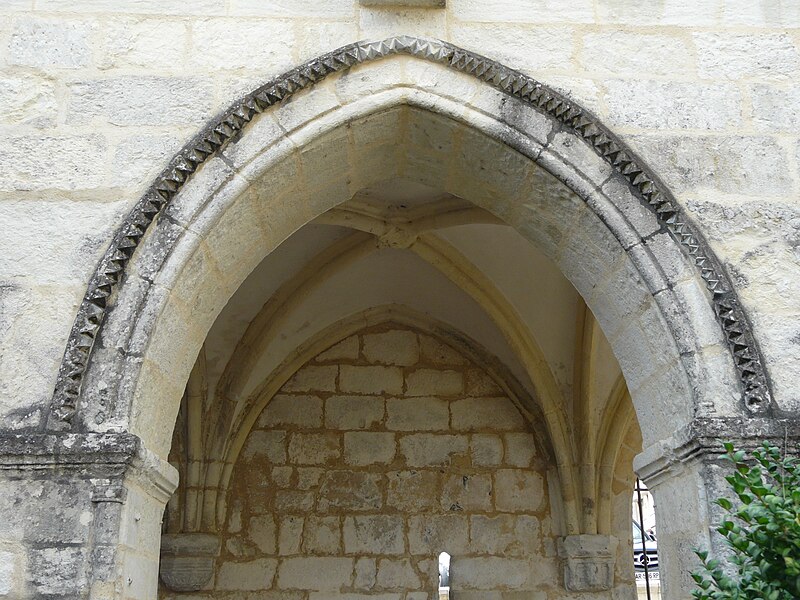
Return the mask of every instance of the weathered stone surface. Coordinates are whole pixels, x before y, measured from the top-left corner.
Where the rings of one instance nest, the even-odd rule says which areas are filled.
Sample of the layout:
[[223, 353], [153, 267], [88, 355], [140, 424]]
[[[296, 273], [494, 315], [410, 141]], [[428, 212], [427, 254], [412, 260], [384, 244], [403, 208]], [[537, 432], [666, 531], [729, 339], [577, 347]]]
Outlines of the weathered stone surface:
[[394, 433], [384, 432], [346, 432], [344, 436], [344, 459], [347, 464], [358, 466], [363, 466], [378, 463], [391, 463], [396, 455], [396, 445]]
[[336, 390], [336, 379], [338, 375], [338, 368], [335, 366], [320, 366], [310, 365], [302, 368], [284, 385], [283, 389], [286, 391], [296, 392], [321, 391], [332, 392]]
[[538, 473], [522, 470], [497, 470], [494, 475], [495, 505], [499, 510], [513, 512], [519, 511], [524, 512], [535, 512], [541, 509], [544, 501], [544, 484], [542, 478]]
[[294, 433], [290, 438], [288, 450], [289, 461], [296, 464], [320, 464], [331, 463], [341, 456], [340, 436], [334, 433]]
[[737, 86], [731, 84], [701, 85], [694, 83], [669, 83], [635, 80], [611, 81], [607, 86], [608, 93], [606, 97], [609, 113], [610, 124], [625, 128], [641, 128], [666, 130], [683, 129], [723, 130], [740, 120], [742, 98]]
[[[241, 93], [278, 73], [283, 63], [295, 63], [338, 44], [395, 27], [414, 33], [430, 33], [450, 39], [460, 36], [464, 43], [487, 55], [507, 58], [513, 67], [542, 71], [541, 77], [582, 102], [613, 123], [640, 130], [632, 143], [677, 195], [675, 202], [689, 209], [732, 277], [743, 304], [749, 310], [775, 386], [777, 408], [797, 405], [795, 378], [796, 328], [785, 324], [796, 321], [793, 242], [795, 235], [792, 215], [764, 207], [790, 205], [796, 189], [796, 145], [792, 137], [795, 113], [792, 80], [798, 71], [797, 38], [786, 29], [797, 24], [798, 12], [789, 4], [729, 1], [723, 6], [716, 0], [651, 4], [627, 0], [594, 4], [584, 2], [555, 8], [542, 2], [510, 2], [503, 0], [481, 3], [453, 0], [449, 11], [430, 16], [417, 11], [360, 11], [353, 0], [311, 6], [282, 1], [269, 3], [232, 0], [225, 7], [203, 0], [193, 3], [191, 16], [186, 16], [185, 2], [141, 0], [124, 4], [99, 0], [37, 0], [34, 13], [31, 4], [13, 0], [4, 6], [11, 15], [0, 21], [0, 40], [3, 44], [4, 73], [11, 83], [0, 89], [0, 116], [11, 135], [1, 162], [4, 214], [12, 215], [2, 236], [6, 242], [0, 254], [7, 258], [0, 268], [0, 356], [0, 419], [8, 429], [37, 428], [48, 402], [64, 341], [93, 266], [106, 246], [115, 225], [122, 221], [120, 208], [105, 212], [101, 205], [108, 197], [121, 207], [132, 207], [138, 191], [164, 166], [165, 156], [177, 148], [166, 142], [190, 139], [194, 122], [222, 109], [233, 93], [232, 79], [248, 83]], [[412, 111], [400, 110], [380, 149], [371, 145], [371, 136], [380, 136], [380, 126], [362, 130], [356, 142], [356, 127], [346, 133], [333, 153], [322, 143], [318, 153], [328, 152], [330, 170], [308, 173], [309, 162], [291, 176], [265, 172], [259, 192], [264, 211], [249, 219], [254, 235], [240, 235], [249, 245], [229, 244], [215, 232], [201, 238], [198, 253], [207, 255], [207, 271], [187, 269], [195, 295], [185, 293], [186, 280], [177, 277], [185, 247], [179, 247], [166, 264], [162, 259], [173, 250], [167, 236], [159, 239], [161, 261], [141, 265], [155, 254], [139, 249], [132, 260], [132, 269], [121, 276], [125, 284], [116, 286], [109, 302], [114, 307], [107, 324], [126, 314], [134, 327], [138, 312], [116, 299], [131, 282], [157, 280], [158, 294], [175, 295], [187, 306], [162, 313], [168, 318], [157, 325], [161, 335], [179, 340], [185, 335], [191, 342], [171, 344], [167, 353], [157, 339], [152, 345], [145, 330], [130, 347], [125, 342], [124, 327], [104, 329], [91, 365], [105, 365], [104, 357], [125, 355], [126, 383], [118, 386], [114, 379], [121, 371], [105, 370], [86, 379], [76, 427], [126, 428], [129, 412], [149, 423], [141, 430], [160, 439], [156, 450], [166, 453], [183, 384], [212, 320], [239, 282], [240, 265], [253, 264], [285, 237], [275, 222], [289, 219], [280, 211], [302, 211], [295, 226], [300, 227], [320, 207], [330, 207], [336, 198], [346, 199], [358, 191], [363, 171], [380, 178], [386, 173], [415, 174], [438, 189], [446, 183], [485, 201], [494, 213], [515, 223], [519, 231], [529, 235], [537, 218], [551, 225], [561, 219], [562, 229], [540, 237], [553, 241], [559, 257], [573, 249], [588, 273], [608, 275], [603, 282], [588, 275], [576, 284], [604, 323], [628, 319], [629, 308], [637, 312], [633, 327], [614, 338], [615, 350], [625, 359], [641, 415], [642, 397], [693, 398], [692, 385], [682, 385], [684, 371], [694, 373], [692, 381], [717, 377], [725, 368], [708, 373], [709, 365], [730, 361], [725, 349], [715, 345], [714, 336], [701, 332], [693, 339], [702, 350], [695, 353], [691, 344], [677, 344], [686, 360], [677, 367], [658, 358], [674, 352], [665, 335], [652, 335], [653, 331], [667, 331], [656, 326], [655, 309], [649, 303], [646, 315], [637, 314], [643, 305], [625, 284], [638, 279], [636, 271], [615, 261], [613, 252], [605, 265], [601, 253], [586, 253], [576, 242], [592, 224], [565, 211], [552, 220], [555, 211], [528, 201], [509, 203], [503, 200], [527, 189], [518, 175], [527, 163], [519, 157], [503, 158], [504, 143], [518, 141], [527, 131], [519, 103], [463, 74], [455, 74], [442, 65], [405, 57], [380, 60], [363, 69], [354, 69], [347, 85], [318, 84], [319, 94], [299, 93], [271, 113], [281, 113], [281, 124], [294, 127], [330, 109], [310, 130], [342, 117], [334, 112], [337, 101], [348, 100], [348, 118], [362, 110], [370, 111], [391, 94], [438, 112], [449, 112], [460, 120], [457, 125], [408, 129]], [[125, 543], [140, 544], [129, 553], [131, 563], [95, 586], [84, 573], [101, 578], [116, 567], [96, 559], [112, 547], [98, 547], [91, 557], [82, 547], [68, 550], [38, 549], [26, 558], [16, 551], [23, 524], [31, 527], [28, 534], [52, 538], [56, 523], [32, 522], [20, 518], [6, 524], [12, 544], [2, 546], [2, 553], [13, 547], [14, 585], [30, 576], [32, 593], [76, 597], [92, 584], [95, 594], [108, 595], [113, 578], [129, 584], [125, 593], [136, 598], [154, 598], [156, 590], [148, 588], [147, 573], [155, 581], [154, 552], [147, 554], [161, 512], [149, 509], [141, 515], [142, 525], [125, 528]], [[237, 471], [232, 485], [243, 485], [254, 494], [240, 508], [241, 531], [233, 531], [227, 547], [234, 556], [232, 563], [243, 565], [254, 560], [254, 552], [266, 552], [245, 537], [256, 534], [265, 550], [269, 548], [269, 526], [251, 526], [251, 519], [275, 512], [281, 538], [284, 511], [317, 511], [321, 485], [326, 496], [323, 505], [340, 517], [350, 508], [330, 507], [331, 479], [317, 468], [272, 467], [284, 455], [270, 443], [250, 456], [248, 443]], [[115, 501], [93, 508], [94, 517], [88, 527], [80, 527], [83, 510], [67, 515], [40, 509], [35, 499], [62, 494], [20, 494], [27, 501], [11, 511], [22, 516], [32, 505], [39, 515], [55, 514], [69, 526], [62, 537], [80, 545], [82, 538], [115, 527]], [[553, 146], [560, 155], [576, 162], [577, 172], [567, 182], [589, 195], [604, 182], [604, 171], [586, 164], [594, 150], [582, 140], [558, 134]], [[714, 409], [726, 414], [738, 414], [738, 382], [722, 376], [725, 406], [708, 407], [697, 393], [701, 405], [654, 403], [662, 408], [651, 415], [662, 420], [655, 442], [674, 434], [673, 414], [697, 414]], [[698, 271], [686, 270], [666, 235], [656, 234], [641, 248], [657, 255], [665, 284], [668, 277], [681, 282], [674, 289], [677, 295], [687, 288], [683, 283], [698, 280]], [[687, 568], [669, 569], [669, 547], [680, 548], [689, 557], [690, 542], [703, 542], [696, 532], [709, 530], [699, 510], [685, 522], [670, 518], [669, 526], [690, 528], [683, 537], [662, 537], [666, 558], [664, 574], [676, 591]], [[498, 454], [491, 442], [480, 452], [476, 433], [469, 433], [469, 446], [445, 459], [459, 471], [476, 466], [494, 470]], [[481, 391], [481, 386], [492, 387], [485, 375], [472, 379], [473, 367], [436, 361], [422, 351], [424, 367], [443, 366], [464, 374], [466, 393], [479, 398], [504, 395], [498, 391]], [[690, 485], [675, 486], [673, 493], [691, 509], [704, 506], [701, 499], [708, 480], [699, 478]], [[400, 469], [407, 452], [393, 464], [378, 462], [355, 469], [381, 475], [374, 485], [389, 503], [387, 469]], [[235, 428], [241, 415], [233, 406], [218, 423], [213, 405], [202, 418], [205, 433], [227, 431], [229, 415]], [[343, 359], [349, 367], [364, 369], [366, 360], [351, 340], [340, 358], [321, 360], [326, 366]], [[528, 469], [524, 446], [512, 448], [506, 436], [505, 465]], [[322, 412], [312, 426], [296, 422], [258, 426], [275, 432], [288, 430], [287, 442], [299, 427], [320, 428]], [[288, 194], [282, 180], [309, 181], [325, 190], [311, 197], [294, 186]], [[535, 558], [535, 575], [555, 582], [554, 560]], [[309, 594], [296, 591], [253, 592], [261, 598], [300, 600]], [[211, 394], [224, 356], [210, 347]], [[225, 205], [225, 194], [212, 197], [208, 187], [198, 200], [203, 207]], [[551, 206], [570, 203], [566, 194], [537, 189]], [[542, 537], [550, 554], [554, 543], [549, 516], [542, 515]], [[499, 600], [497, 589], [473, 589], [471, 599]], [[34, 221], [20, 223], [23, 205], [42, 203], [30, 211], [41, 213]], [[337, 590], [311, 593], [316, 598], [357, 596]], [[60, 219], [58, 205], [86, 205]], [[650, 128], [678, 127], [683, 130], [679, 138]], [[638, 82], [642, 77], [654, 79], [648, 85], [660, 94], [648, 94]], [[712, 197], [720, 212], [696, 210]], [[527, 590], [516, 596], [506, 589], [503, 600], [541, 594]], [[489, 144], [480, 141], [487, 131], [497, 129], [497, 137]], [[732, 79], [743, 103], [723, 91], [729, 88]], [[484, 120], [484, 132], [473, 137], [464, 133], [470, 127], [480, 127]], [[443, 316], [455, 316], [460, 308], [444, 304]], [[145, 404], [125, 405], [127, 397], [148, 398]], [[134, 518], [139, 508], [133, 499], [124, 509]], [[216, 153], [238, 167], [241, 156]], [[552, 117], [541, 117], [549, 126], [541, 129], [535, 119], [535, 132], [550, 131]], [[215, 456], [210, 473], [222, 468], [224, 457]], [[329, 470], [348, 470], [340, 456]], [[551, 364], [558, 376], [569, 370], [569, 365]], [[492, 427], [477, 430], [491, 437], [503, 434]], [[178, 213], [183, 217], [188, 213], [172, 212], [155, 220], [162, 224]], [[579, 200], [587, 214], [599, 204]], [[341, 494], [360, 487], [349, 482], [338, 489]], [[601, 145], [602, 137], [586, 134], [585, 141]], [[518, 500], [498, 496], [498, 505], [511, 505]], [[222, 448], [225, 443], [210, 436], [209, 447]], [[139, 361], [148, 365], [141, 378], [135, 368]], [[271, 274], [263, 279], [277, 284], [282, 274]], [[160, 313], [153, 303], [144, 321]], [[204, 519], [213, 519], [214, 507], [206, 506]], [[656, 340], [652, 348], [636, 343], [642, 339]], [[257, 144], [249, 149], [249, 159], [259, 155]], [[74, 494], [76, 504], [85, 501], [87, 493]], [[230, 219], [222, 219], [218, 229], [232, 227]], [[530, 27], [543, 21], [554, 21], [557, 25]], [[384, 97], [372, 96], [379, 89], [390, 90]], [[622, 235], [618, 242], [627, 248], [630, 240]], [[571, 138], [572, 150], [558, 146]], [[261, 159], [267, 164], [273, 155], [268, 150]], [[418, 572], [430, 574], [432, 570], [420, 564]], [[462, 160], [458, 155], [459, 148], [471, 155]], [[374, 421], [375, 434], [386, 425]], [[263, 230], [276, 237], [262, 241]], [[144, 382], [134, 396], [134, 381]], [[121, 13], [141, 13], [149, 16], [131, 17]], [[573, 233], [559, 237], [566, 225]], [[460, 516], [495, 518], [495, 514]], [[473, 520], [463, 530], [475, 532]], [[201, 180], [209, 162], [193, 181]], [[217, 283], [203, 288], [203, 282], [212, 279]], [[253, 309], [262, 301], [253, 294]], [[709, 135], [698, 135], [698, 128], [706, 128]], [[295, 324], [313, 329], [314, 322]], [[436, 99], [439, 93], [447, 98], [447, 104]], [[404, 152], [406, 144], [415, 148], [415, 152]], [[72, 474], [59, 473], [62, 482]], [[167, 20], [150, 15], [172, 15]], [[601, 179], [586, 182], [585, 175]], [[391, 394], [401, 399], [402, 389]], [[401, 592], [386, 592], [394, 599]], [[631, 211], [622, 211], [629, 222]], [[398, 432], [397, 441], [408, 438]], [[721, 24], [737, 29], [718, 29]], [[752, 131], [768, 133], [754, 137]], [[161, 263], [171, 266], [161, 272]], [[768, 198], [760, 203], [753, 197]]]
[[343, 530], [344, 547], [346, 553], [386, 555], [403, 554], [405, 550], [402, 517], [389, 515], [364, 516], [346, 517], [344, 521]]
[[378, 562], [377, 581], [377, 587], [387, 589], [418, 589], [421, 584], [420, 579], [413, 567], [409, 559], [391, 560], [393, 559], [382, 559]]
[[309, 427], [320, 427], [322, 423], [323, 400], [317, 396], [295, 395], [275, 395], [260, 416], [258, 423], [260, 427], [288, 426]]
[[[104, 136], [95, 134], [81, 135], [41, 135], [34, 135], [10, 137], [6, 141], [5, 150], [0, 159], [0, 166], [5, 174], [0, 184], [0, 189], [7, 191], [18, 189], [23, 190], [42, 190], [52, 188], [71, 190], [97, 188], [104, 182], [104, 176], [98, 165], [104, 164], [108, 145]], [[59, 156], [60, 160], [51, 160], [55, 156]]]
[[487, 466], [491, 467], [500, 465], [503, 460], [504, 452], [502, 439], [499, 436], [491, 434], [476, 434], [471, 436], [471, 441], [470, 448], [472, 463], [478, 466]]
[[608, 590], [612, 588], [614, 580], [614, 568], [617, 539], [611, 536], [589, 535], [565, 536], [559, 543], [559, 553], [564, 561], [564, 574], [565, 586], [569, 591], [582, 592], [594, 592]]
[[354, 587], [365, 590], [370, 590], [375, 586], [377, 574], [376, 560], [373, 558], [360, 558], [356, 561], [355, 568], [355, 572]]
[[505, 556], [518, 556], [537, 555], [541, 538], [539, 520], [533, 516], [501, 514], [495, 516], [475, 515], [470, 518], [470, 547], [475, 553]]
[[10, 124], [20, 124], [31, 125], [35, 127], [50, 127], [54, 125], [58, 109], [54, 82], [43, 77], [34, 75], [15, 75], [8, 73], [0, 81], [0, 122]]
[[448, 475], [445, 479], [440, 503], [443, 511], [489, 511], [492, 507], [492, 484], [490, 475], [456, 475]]
[[[725, 193], [783, 195], [792, 187], [787, 172], [780, 166], [786, 162], [785, 151], [774, 139], [760, 136], [741, 136], [715, 135], [705, 137], [683, 136], [660, 136], [656, 138], [646, 138], [637, 136], [634, 143], [645, 159], [656, 168], [668, 184], [677, 191], [690, 191], [712, 187]], [[714, 179], [701, 177], [705, 174], [714, 173]]]
[[521, 415], [511, 403], [505, 398], [468, 398], [454, 401], [451, 405], [452, 421], [453, 428], [457, 430], [468, 430], [472, 431], [484, 429], [487, 422], [491, 422], [493, 427], [500, 430], [519, 429], [524, 428], [524, 422]]
[[450, 396], [459, 394], [463, 392], [463, 374], [457, 371], [445, 370], [419, 369], [410, 373], [406, 377], [406, 393], [410, 396], [428, 396], [439, 395]]
[[372, 363], [405, 366], [415, 365], [418, 361], [420, 352], [416, 333], [409, 330], [396, 330], [379, 333], [363, 335], [363, 351], [365, 359]]
[[96, 24], [90, 22], [48, 18], [47, 19], [26, 17], [16, 21], [9, 45], [9, 56], [11, 64], [44, 68], [77, 68], [89, 66], [91, 59], [89, 39]]
[[187, 47], [189, 27], [187, 23], [173, 20], [142, 18], [133, 19], [127, 18], [117, 18], [105, 22], [99, 34], [100, 38], [96, 61], [99, 68], [104, 69], [131, 67], [154, 69], [172, 70], [174, 66], [183, 64]]
[[450, 420], [449, 403], [444, 399], [433, 397], [428, 398], [409, 398], [389, 399], [386, 404], [387, 414], [386, 426], [390, 429], [400, 431], [440, 431], [448, 429]]
[[405, 512], [418, 512], [430, 510], [438, 505], [438, 497], [441, 475], [437, 470], [413, 470], [409, 471], [388, 472], [387, 505]]
[[413, 467], [448, 465], [457, 461], [467, 453], [469, 439], [465, 436], [422, 434], [414, 434], [400, 438], [399, 447], [400, 453], [408, 466]]
[[279, 529], [278, 548], [279, 555], [290, 555], [299, 553], [305, 518], [298, 516], [287, 516], [281, 520]]
[[563, 25], [531, 28], [520, 24], [513, 19], [508, 22], [491, 24], [459, 23], [452, 26], [451, 34], [453, 42], [465, 48], [478, 48], [492, 46], [498, 48], [493, 56], [512, 67], [528, 72], [549, 69], [558, 69], [572, 63], [575, 48], [574, 33], [567, 22]]
[[273, 515], [261, 515], [253, 517], [249, 520], [248, 527], [249, 536], [260, 551], [266, 554], [274, 555], [276, 551], [276, 536], [277, 530], [275, 520]]
[[278, 572], [277, 584], [283, 589], [299, 589], [329, 591], [337, 591], [351, 583], [353, 567], [353, 559], [341, 557], [296, 557], [282, 560]]
[[332, 346], [327, 350], [318, 355], [315, 360], [320, 362], [337, 361], [344, 359], [357, 359], [360, 351], [360, 342], [358, 336], [351, 336]]
[[461, 354], [453, 348], [445, 343], [433, 337], [425, 335], [420, 335], [419, 338], [421, 356], [424, 361], [443, 366], [458, 366], [468, 364], [468, 360]]
[[463, 558], [451, 564], [451, 577], [459, 589], [519, 589], [525, 587], [532, 566], [526, 561], [518, 559], [491, 557]]
[[409, 550], [414, 554], [438, 556], [440, 552], [444, 551], [454, 556], [466, 553], [468, 549], [468, 519], [462, 515], [450, 514], [444, 515], [414, 516], [409, 518]]
[[581, 66], [588, 73], [607, 75], [615, 78], [629, 76], [638, 77], [644, 74], [648, 76], [665, 76], [693, 68], [690, 44], [686, 39], [679, 36], [625, 31], [590, 32], [582, 38], [582, 47], [580, 57]]
[[245, 458], [256, 456], [265, 456], [271, 463], [281, 464], [286, 462], [286, 432], [278, 430], [272, 430], [268, 431], [255, 431], [249, 436], [242, 455]]
[[325, 407], [325, 424], [327, 428], [345, 430], [370, 429], [384, 420], [384, 398], [368, 396], [334, 396], [326, 400]]
[[505, 444], [504, 462], [508, 465], [518, 467], [526, 468], [530, 467], [534, 457], [536, 456], [536, 448], [534, 436], [526, 433], [508, 433], [503, 436]]
[[107, 79], [81, 81], [70, 85], [70, 99], [67, 109], [67, 120], [70, 124], [83, 125], [96, 121], [120, 126], [163, 125], [178, 123], [200, 123], [211, 111], [210, 101], [211, 89], [207, 81], [195, 78], [177, 78], [146, 76], [126, 76]]
[[325, 554], [337, 554], [341, 549], [341, 529], [339, 517], [324, 517], [311, 515], [305, 521], [305, 525], [303, 533], [303, 543], [302, 550], [306, 553], [314, 555]]
[[768, 79], [787, 79], [795, 76], [800, 68], [800, 51], [793, 40], [788, 35], [780, 33], [762, 35], [738, 34], [723, 34], [715, 32], [699, 32], [693, 34], [693, 40], [697, 49], [698, 65], [698, 72], [701, 77], [735, 79], [751, 78]]
[[381, 477], [375, 474], [343, 471], [331, 471], [324, 475], [320, 488], [318, 506], [320, 510], [343, 510], [362, 511], [379, 509], [382, 503]]
[[345, 392], [363, 393], [372, 394], [379, 393], [400, 394], [403, 390], [403, 381], [401, 369], [394, 367], [370, 366], [352, 366], [342, 365], [340, 372], [340, 389]]
[[476, 0], [464, 0], [456, 3], [453, 9], [455, 15], [460, 19], [471, 21], [497, 21], [511, 23], [593, 22], [594, 18], [593, 5], [587, 0], [580, 0], [569, 6], [554, 6], [543, 0], [536, 0], [523, 4], [507, 0], [492, 0], [488, 2], [480, 2]]

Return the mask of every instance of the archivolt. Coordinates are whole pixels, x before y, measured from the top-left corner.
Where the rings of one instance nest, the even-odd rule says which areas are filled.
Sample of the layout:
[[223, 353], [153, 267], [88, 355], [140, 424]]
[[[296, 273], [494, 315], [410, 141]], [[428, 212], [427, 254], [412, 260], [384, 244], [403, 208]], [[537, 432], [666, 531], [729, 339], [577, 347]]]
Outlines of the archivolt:
[[334, 73], [395, 54], [406, 54], [469, 74], [519, 100], [558, 122], [563, 129], [581, 138], [626, 181], [632, 193], [657, 216], [659, 223], [682, 247], [696, 266], [710, 293], [710, 300], [733, 357], [743, 390], [745, 405], [753, 412], [768, 412], [771, 402], [766, 370], [748, 321], [725, 272], [709, 247], [683, 213], [668, 190], [629, 148], [583, 108], [534, 79], [486, 58], [444, 42], [401, 36], [380, 41], [355, 43], [314, 59], [278, 77], [236, 102], [216, 118], [181, 150], [133, 208], [116, 234], [90, 281], [69, 338], [56, 383], [49, 426], [56, 429], [68, 427], [77, 410], [83, 378], [104, 323], [114, 292], [122, 280], [131, 257], [153, 221], [203, 163], [239, 135], [253, 117]]

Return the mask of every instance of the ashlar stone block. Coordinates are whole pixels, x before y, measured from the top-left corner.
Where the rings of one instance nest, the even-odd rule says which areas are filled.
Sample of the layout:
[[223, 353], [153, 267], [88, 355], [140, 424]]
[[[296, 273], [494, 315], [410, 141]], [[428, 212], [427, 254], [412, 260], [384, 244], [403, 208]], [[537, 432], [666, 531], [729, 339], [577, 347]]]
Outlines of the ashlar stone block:
[[353, 360], [358, 358], [360, 345], [359, 336], [350, 336], [321, 353], [314, 359], [318, 362], [323, 362], [345, 360]]
[[92, 54], [89, 43], [93, 30], [97, 27], [97, 23], [90, 20], [47, 19], [26, 17], [16, 20], [9, 44], [9, 57], [11, 64], [45, 69], [60, 68], [67, 68], [71, 69], [90, 66]]
[[283, 517], [280, 522], [279, 528], [278, 547], [278, 553], [282, 556], [296, 554], [300, 551], [300, 547], [305, 518], [297, 515]]
[[516, 469], [504, 469], [494, 472], [495, 505], [498, 510], [512, 512], [536, 512], [542, 508], [544, 501], [544, 482], [541, 475], [532, 471]]
[[366, 360], [372, 363], [402, 366], [410, 366], [416, 364], [419, 359], [420, 351], [416, 332], [409, 330], [394, 330], [380, 333], [369, 334], [363, 335], [363, 353]]
[[406, 395], [411, 396], [450, 396], [463, 393], [464, 385], [463, 376], [462, 372], [451, 370], [419, 369], [408, 374], [406, 378]]
[[532, 461], [536, 455], [536, 448], [534, 435], [526, 433], [508, 433], [504, 434], [505, 450], [505, 463], [510, 466], [526, 468], [531, 466]]
[[326, 554], [334, 554], [341, 551], [341, 531], [340, 518], [337, 516], [324, 516], [312, 515], [306, 518], [304, 530], [302, 549], [305, 553], [313, 555]]
[[383, 503], [383, 494], [380, 474], [352, 471], [329, 471], [324, 474], [319, 490], [318, 509], [322, 511], [368, 511], [380, 509]]
[[265, 431], [255, 430], [250, 433], [242, 453], [244, 459], [260, 456], [266, 457], [271, 463], [278, 464], [282, 464], [286, 462], [286, 431], [276, 430]]
[[274, 555], [276, 551], [276, 541], [277, 529], [274, 516], [271, 514], [265, 514], [251, 517], [248, 523], [248, 536], [263, 554]]
[[387, 505], [401, 511], [413, 513], [427, 511], [435, 508], [438, 504], [441, 474], [436, 470], [410, 470], [392, 472], [388, 473]]
[[469, 548], [468, 533], [468, 520], [466, 516], [455, 514], [426, 515], [414, 516], [409, 518], [409, 529], [408, 533], [409, 549], [412, 554], [419, 555], [436, 556], [443, 551], [455, 556], [466, 554]]
[[491, 476], [487, 474], [481, 474], [461, 475], [457, 474], [446, 476], [444, 483], [440, 504], [442, 509], [446, 511], [490, 511], [492, 507], [492, 485]]
[[353, 569], [353, 559], [342, 557], [293, 557], [282, 560], [278, 570], [278, 586], [282, 589], [300, 589], [322, 591], [339, 591], [342, 587], [351, 585]]
[[346, 517], [344, 521], [343, 533], [345, 553], [359, 553], [381, 555], [392, 555], [403, 554], [405, 550], [404, 531], [404, 522], [402, 516], [390, 515], [368, 515], [363, 516]]
[[473, 465], [491, 467], [500, 465], [503, 460], [504, 452], [502, 439], [498, 435], [492, 434], [475, 434], [471, 436], [470, 453]]
[[428, 397], [424, 398], [404, 398], [387, 400], [387, 413], [386, 428], [401, 431], [439, 431], [449, 429], [450, 414], [448, 401], [437, 397]]
[[530, 576], [531, 565], [528, 561], [519, 559], [494, 557], [466, 557], [451, 561], [450, 575], [453, 583], [452, 587], [458, 590], [465, 589], [489, 590], [498, 589], [516, 589], [525, 588]]
[[464, 398], [451, 402], [452, 425], [453, 429], [473, 431], [486, 429], [488, 426], [496, 430], [505, 430], [522, 429], [526, 426], [522, 416], [513, 404], [506, 398]]
[[420, 335], [419, 338], [421, 358], [425, 361], [438, 365], [449, 366], [460, 366], [468, 364], [468, 360], [460, 353], [450, 346], [439, 340], [433, 337], [425, 335]]
[[394, 394], [401, 394], [403, 390], [403, 375], [401, 369], [397, 367], [381, 366], [361, 366], [341, 365], [340, 370], [340, 390], [346, 392], [368, 394], [379, 394], [383, 393]]
[[229, 561], [222, 564], [217, 575], [215, 584], [217, 589], [224, 590], [238, 590], [251, 591], [269, 589], [272, 585], [278, 562], [275, 558], [261, 558], [245, 562], [235, 562]]
[[333, 365], [329, 366], [324, 366], [308, 365], [299, 370], [282, 388], [285, 391], [294, 392], [319, 391], [332, 392], [336, 390], [336, 380], [338, 373], [338, 367]]
[[409, 467], [419, 467], [448, 465], [457, 461], [459, 457], [466, 457], [469, 446], [469, 440], [467, 436], [424, 434], [415, 434], [402, 437], [399, 444], [400, 453]]
[[406, 558], [397, 560], [391, 559], [382, 559], [378, 561], [377, 582], [376, 587], [386, 589], [417, 589], [421, 586], [421, 582], [410, 560]]
[[344, 436], [344, 459], [347, 464], [357, 466], [364, 466], [379, 463], [390, 463], [394, 459], [396, 452], [395, 434], [388, 432], [346, 432]]
[[322, 399], [316, 396], [304, 395], [276, 395], [263, 410], [258, 421], [258, 426], [264, 428], [279, 426], [292, 426], [312, 428], [322, 426], [323, 403]]
[[487, 515], [471, 515], [470, 520], [470, 547], [473, 552], [480, 554], [489, 554], [507, 556], [526, 556], [535, 555], [540, 552], [541, 535], [539, 521], [535, 516], [500, 514], [491, 516]]
[[334, 396], [327, 399], [325, 405], [325, 423], [327, 428], [343, 430], [369, 429], [381, 423], [384, 417], [384, 398], [369, 396]]
[[296, 433], [291, 436], [288, 449], [289, 460], [295, 464], [309, 464], [316, 465], [329, 463], [338, 459], [341, 454], [340, 438], [338, 434], [332, 433]]
[[354, 586], [357, 589], [370, 590], [375, 586], [377, 574], [376, 560], [372, 558], [363, 557], [356, 560]]

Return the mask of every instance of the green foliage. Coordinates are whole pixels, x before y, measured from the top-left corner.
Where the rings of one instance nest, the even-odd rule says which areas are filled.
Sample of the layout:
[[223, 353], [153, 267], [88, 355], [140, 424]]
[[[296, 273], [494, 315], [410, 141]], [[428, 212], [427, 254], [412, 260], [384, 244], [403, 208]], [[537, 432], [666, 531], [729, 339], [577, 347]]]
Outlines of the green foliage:
[[732, 550], [725, 566], [717, 559], [709, 559], [707, 552], [695, 551], [702, 563], [702, 570], [691, 574], [699, 589], [692, 591], [695, 600], [797, 600], [800, 596], [800, 460], [782, 457], [779, 449], [764, 443], [761, 449], [752, 453], [753, 461], [745, 462], [745, 452], [734, 450], [733, 444], [725, 443], [727, 458], [734, 464], [734, 473], [726, 478], [739, 501], [735, 504], [725, 497], [715, 501], [727, 514], [717, 529]]

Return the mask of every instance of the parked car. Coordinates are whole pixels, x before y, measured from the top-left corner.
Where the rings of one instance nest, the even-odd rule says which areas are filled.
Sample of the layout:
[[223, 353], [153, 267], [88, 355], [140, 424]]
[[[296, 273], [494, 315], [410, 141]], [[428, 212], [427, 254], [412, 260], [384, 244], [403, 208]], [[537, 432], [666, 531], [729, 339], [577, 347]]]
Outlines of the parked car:
[[633, 556], [635, 573], [643, 573], [646, 564], [649, 572], [657, 572], [659, 567], [658, 563], [657, 542], [655, 538], [647, 532], [642, 530], [641, 526], [636, 521], [632, 521], [633, 529]]

